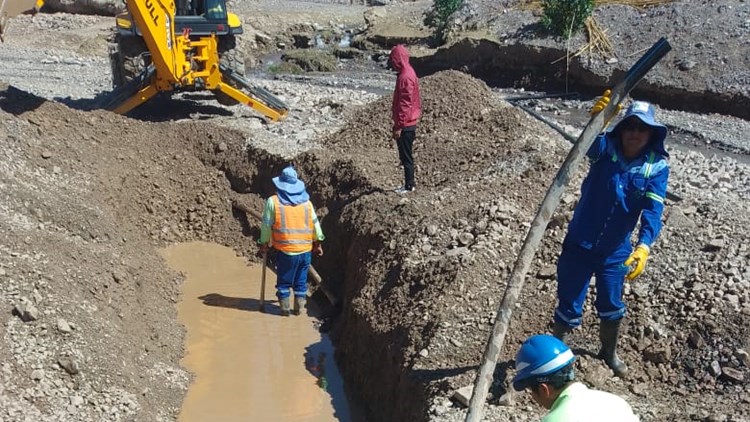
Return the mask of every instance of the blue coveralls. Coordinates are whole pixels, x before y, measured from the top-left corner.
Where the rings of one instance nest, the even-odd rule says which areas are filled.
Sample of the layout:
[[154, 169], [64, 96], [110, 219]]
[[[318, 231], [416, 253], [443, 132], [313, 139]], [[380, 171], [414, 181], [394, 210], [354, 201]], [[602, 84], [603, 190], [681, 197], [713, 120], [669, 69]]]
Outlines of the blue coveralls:
[[655, 139], [646, 147], [643, 155], [629, 162], [624, 159], [618, 148], [618, 137], [612, 130], [599, 136], [587, 153], [591, 161], [590, 170], [581, 187], [581, 197], [569, 226], [558, 263], [558, 305], [554, 315], [554, 320], [574, 328], [581, 324], [583, 307], [592, 274], [596, 277], [597, 296], [594, 304], [601, 320], [617, 320], [624, 317], [626, 310], [622, 297], [624, 278], [628, 270], [623, 264], [632, 251], [631, 234], [640, 219], [639, 243], [650, 247], [658, 235], [662, 226], [661, 219], [669, 174], [668, 155], [664, 147], [664, 139]]

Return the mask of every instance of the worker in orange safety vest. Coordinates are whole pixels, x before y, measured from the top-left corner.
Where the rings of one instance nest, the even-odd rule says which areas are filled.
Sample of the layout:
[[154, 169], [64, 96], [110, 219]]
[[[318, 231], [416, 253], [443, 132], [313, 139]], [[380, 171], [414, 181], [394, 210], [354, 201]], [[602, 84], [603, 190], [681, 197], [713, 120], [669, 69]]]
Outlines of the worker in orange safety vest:
[[[300, 314], [306, 303], [308, 270], [311, 264], [312, 253], [322, 257], [323, 251], [321, 242], [325, 239], [314, 208], [310, 200], [304, 183], [299, 179], [296, 171], [291, 165], [282, 170], [281, 176], [272, 178], [277, 193], [267, 199], [263, 213], [260, 238], [258, 242], [262, 253], [272, 247], [280, 252], [277, 256], [276, 263], [277, 282], [276, 287], [282, 316], [287, 316], [292, 312], [296, 315]], [[290, 309], [290, 288], [294, 293], [294, 310]]]

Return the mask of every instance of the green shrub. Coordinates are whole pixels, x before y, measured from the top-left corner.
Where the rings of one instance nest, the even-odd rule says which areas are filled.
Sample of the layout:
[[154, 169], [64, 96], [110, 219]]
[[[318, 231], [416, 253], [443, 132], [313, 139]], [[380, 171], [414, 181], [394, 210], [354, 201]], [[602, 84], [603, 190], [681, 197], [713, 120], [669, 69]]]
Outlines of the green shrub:
[[425, 14], [424, 23], [426, 26], [433, 29], [433, 34], [436, 40], [441, 44], [445, 42], [450, 31], [451, 17], [461, 6], [463, 4], [463, 0], [434, 0], [432, 8]]
[[268, 65], [267, 72], [273, 75], [282, 74], [301, 74], [305, 71], [299, 66], [293, 63], [281, 62], [282, 63]]
[[552, 34], [566, 38], [579, 31], [583, 28], [586, 20], [592, 13], [594, 8], [594, 0], [542, 0], [541, 4], [543, 11], [541, 23], [544, 28]]
[[318, 49], [292, 49], [285, 52], [281, 58], [282, 61], [291, 65], [295, 65], [307, 72], [331, 72], [337, 70], [337, 63], [336, 59], [330, 51]]

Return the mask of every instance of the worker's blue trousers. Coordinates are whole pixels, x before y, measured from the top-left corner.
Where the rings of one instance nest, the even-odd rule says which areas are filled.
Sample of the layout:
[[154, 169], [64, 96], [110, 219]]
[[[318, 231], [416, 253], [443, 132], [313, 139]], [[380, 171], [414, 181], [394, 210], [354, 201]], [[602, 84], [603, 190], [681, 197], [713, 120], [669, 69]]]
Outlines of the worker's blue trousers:
[[299, 297], [306, 297], [307, 291], [307, 276], [311, 261], [311, 252], [308, 252], [295, 255], [288, 255], [280, 251], [277, 255], [276, 267], [277, 273], [277, 281], [276, 285], [277, 293], [277, 297], [282, 298], [290, 297], [290, 287], [294, 292], [294, 296]]
[[632, 250], [631, 244], [625, 244], [613, 252], [607, 255], [598, 254], [566, 240], [559, 260], [557, 270], [558, 287], [557, 291], [558, 305], [554, 315], [554, 320], [571, 327], [577, 327], [582, 323], [583, 307], [592, 274], [596, 277], [596, 294], [595, 305], [599, 318], [603, 320], [618, 320], [624, 317], [627, 308], [622, 301], [624, 278], [629, 269], [623, 265]]

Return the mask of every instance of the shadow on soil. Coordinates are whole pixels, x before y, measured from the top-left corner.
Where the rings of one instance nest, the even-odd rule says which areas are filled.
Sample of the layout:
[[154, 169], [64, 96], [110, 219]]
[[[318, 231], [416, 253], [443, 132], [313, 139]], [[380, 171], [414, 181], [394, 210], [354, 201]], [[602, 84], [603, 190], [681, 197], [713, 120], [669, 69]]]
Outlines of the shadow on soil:
[[[217, 293], [210, 293], [199, 297], [198, 297], [205, 305], [210, 306], [234, 309], [245, 311], [260, 311], [260, 303], [259, 299], [249, 298], [231, 297], [222, 295]], [[269, 305], [269, 301], [266, 301], [266, 309]]]
[[[217, 116], [232, 116], [233, 112], [224, 107], [205, 103], [212, 98], [210, 94], [182, 94], [179, 98], [165, 93], [157, 95], [138, 107], [125, 114], [129, 117], [140, 120], [154, 122], [161, 122], [181, 120], [185, 119], [196, 120], [208, 119]], [[100, 109], [111, 93], [105, 91], [92, 98], [73, 99], [69, 97], [54, 98], [55, 100], [71, 108], [84, 111]]]
[[15, 115], [19, 115], [36, 109], [46, 102], [45, 99], [20, 90], [12, 86], [6, 85], [0, 85], [0, 89], [5, 89], [0, 92], [0, 109], [8, 113]]

